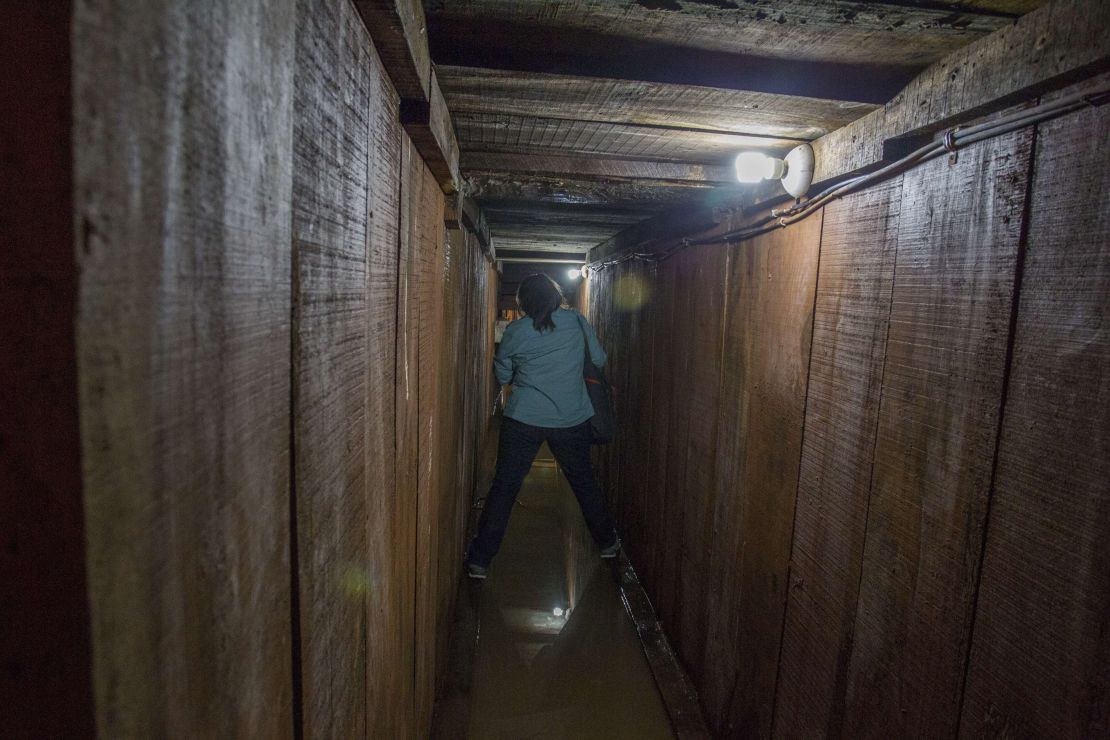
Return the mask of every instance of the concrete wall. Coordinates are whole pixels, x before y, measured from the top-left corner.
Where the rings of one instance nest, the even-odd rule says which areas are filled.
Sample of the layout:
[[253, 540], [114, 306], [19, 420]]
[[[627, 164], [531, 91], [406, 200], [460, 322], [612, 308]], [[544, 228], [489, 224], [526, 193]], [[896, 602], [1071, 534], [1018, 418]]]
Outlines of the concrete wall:
[[678, 652], [697, 685], [710, 726], [723, 737], [1094, 737], [1107, 733], [1110, 584], [1110, 350], [1106, 296], [1110, 294], [1110, 168], [1097, 147], [1110, 130], [1107, 108], [1094, 108], [969, 147], [954, 164], [944, 157], [832, 204], [800, 224], [732, 246], [697, 246], [655, 266], [631, 261], [591, 277], [591, 313], [611, 356], [622, 427], [620, 439], [603, 453], [603, 473], [629, 553]]
[[427, 735], [460, 563], [463, 528], [489, 411], [489, 389], [470, 393], [489, 360], [490, 270], [478, 244], [459, 231], [448, 239], [442, 193], [398, 122], [398, 98], [356, 12], [347, 0], [226, 0], [222, 2], [82, 0], [69, 4], [19, 3], [4, 35], [5, 68], [20, 72], [4, 95], [4, 231], [18, 242], [3, 251], [3, 304], [23, 318], [4, 323], [3, 380], [18, 402], [5, 408], [2, 443], [4, 485], [33, 481], [20, 506], [4, 496], [3, 580], [22, 583], [17, 600], [3, 601], [4, 725], [15, 736], [85, 736], [123, 737], [334, 736], [417, 737]]

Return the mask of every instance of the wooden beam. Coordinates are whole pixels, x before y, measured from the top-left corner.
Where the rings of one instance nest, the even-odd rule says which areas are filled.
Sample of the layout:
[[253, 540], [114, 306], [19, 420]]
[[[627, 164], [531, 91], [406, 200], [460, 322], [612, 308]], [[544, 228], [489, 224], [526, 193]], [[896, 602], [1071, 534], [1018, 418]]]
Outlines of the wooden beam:
[[688, 206], [698, 201], [714, 190], [712, 183], [691, 181], [576, 177], [572, 175], [535, 175], [526, 173], [498, 172], [488, 173], [477, 172], [464, 175], [464, 187], [467, 195], [481, 202], [505, 200], [527, 200], [551, 204], [591, 205], [634, 208], [657, 212], [673, 207]]
[[803, 97], [658, 83], [534, 73], [511, 72], [439, 65], [437, 72], [444, 93], [453, 112], [502, 113], [524, 115], [544, 114], [580, 120], [599, 119], [615, 123], [664, 125], [680, 128], [720, 132], [746, 133], [812, 140], [850, 123], [875, 109], [875, 105]]
[[451, 116], [432, 67], [427, 42], [423, 7], [419, 0], [357, 0], [355, 4], [387, 71], [400, 97], [400, 122], [444, 192], [451, 195], [458, 190], [458, 145]]
[[422, 3], [418, 0], [355, 0], [354, 4], [370, 34], [376, 49], [401, 99], [429, 100], [432, 69], [426, 34], [426, 22]]
[[617, 179], [621, 180], [644, 179], [660, 182], [683, 181], [698, 183], [722, 183], [735, 181], [735, 175], [730, 167], [713, 165], [627, 160], [591, 157], [517, 154], [496, 152], [471, 152], [461, 155], [461, 169], [466, 173], [477, 172], [490, 173], [494, 172], [525, 173], [533, 175], [555, 176], [566, 175], [579, 179]]
[[990, 114], [1110, 69], [1110, 4], [1102, 0], [1058, 0], [1020, 18], [1014, 24], [953, 53], [920, 74], [886, 106], [814, 142], [816, 158], [815, 184], [876, 166], [884, 161], [884, 145], [889, 139], [932, 133], [960, 122]]
[[458, 194], [453, 200], [453, 210], [457, 215], [458, 221], [475, 235], [484, 251], [491, 257], [495, 259], [495, 254], [492, 240], [484, 212], [474, 200], [462, 194]]
[[[717, 88], [878, 104], [887, 102], [920, 70], [918, 66], [859, 63], [852, 64], [767, 57], [699, 49], [637, 38], [626, 38], [579, 28], [540, 27], [521, 21], [432, 16], [429, 20], [429, 42], [436, 64], [531, 73], [545, 73]], [[522, 38], [542, 41], [543, 54], [521, 42]]]
[[400, 106], [401, 123], [444, 192], [449, 195], [457, 192], [459, 183], [459, 149], [449, 111], [433, 71], [430, 88], [430, 98], [426, 101], [415, 99], [402, 99]]

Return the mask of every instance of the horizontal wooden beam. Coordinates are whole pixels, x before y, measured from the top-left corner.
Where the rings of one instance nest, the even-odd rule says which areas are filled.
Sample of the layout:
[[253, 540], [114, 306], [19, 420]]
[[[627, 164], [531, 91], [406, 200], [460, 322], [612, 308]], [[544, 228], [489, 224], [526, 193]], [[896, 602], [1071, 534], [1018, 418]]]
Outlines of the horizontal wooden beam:
[[457, 192], [459, 183], [459, 150], [450, 113], [433, 71], [430, 88], [430, 98], [426, 101], [402, 98], [400, 108], [401, 123], [444, 192], [449, 195]]
[[554, 176], [571, 176], [577, 179], [617, 179], [621, 180], [644, 179], [658, 182], [675, 181], [698, 183], [722, 183], [735, 181], [735, 175], [731, 168], [722, 166], [614, 159], [610, 158], [519, 154], [492, 152], [468, 152], [461, 155], [460, 167], [464, 173], [479, 172], [487, 173], [496, 172]]
[[580, 265], [585, 261], [586, 252], [539, 252], [531, 250], [517, 250], [503, 249], [498, 254], [498, 260], [505, 262], [531, 262], [562, 263], [574, 265]]
[[[580, 28], [541, 27], [522, 21], [433, 16], [429, 18], [429, 44], [436, 64], [519, 72], [544, 73], [706, 87], [867, 103], [885, 103], [919, 71], [921, 67], [859, 63], [854, 64], [767, 57], [707, 50], [640, 39], [624, 38]], [[522, 38], [542, 43], [542, 52], [521, 42]]]
[[431, 64], [426, 35], [426, 26], [422, 3], [417, 0], [357, 0], [355, 4], [377, 50], [385, 68], [400, 97], [400, 121], [445, 194], [454, 194], [459, 184], [459, 150], [450, 113]]
[[1035, 98], [1043, 93], [1110, 70], [1110, 4], [1104, 0], [1057, 0], [1018, 19], [1014, 24], [954, 52], [916, 77], [888, 105], [813, 142], [816, 158], [815, 184], [863, 171], [882, 163], [889, 140], [928, 134]]
[[[1057, 0], [1020, 18], [1016, 23], [951, 54], [924, 71], [885, 107], [814, 142], [816, 169], [813, 192], [820, 187], [878, 167], [904, 149], [893, 145], [899, 139], [919, 137], [993, 113], [1061, 88], [1110, 71], [1110, 7], [1104, 0]], [[713, 203], [694, 208], [674, 209], [619, 233], [590, 251], [590, 261], [606, 258], [630, 248], [702, 232], [712, 227]], [[767, 207], [788, 199], [778, 182], [766, 182], [722, 198], [723, 190], [713, 197], [719, 208], [747, 214], [763, 213]]]
[[720, 132], [744, 133], [812, 140], [850, 123], [875, 109], [876, 105], [801, 97], [647, 82], [469, 68], [438, 65], [436, 74], [453, 113], [471, 112], [534, 115], [539, 111], [546, 115], [582, 120], [599, 119], [615, 123], [667, 125], [672, 127]]
[[687, 206], [698, 201], [715, 189], [712, 183], [691, 181], [577, 177], [573, 175], [540, 175], [516, 172], [474, 172], [464, 175], [464, 187], [466, 194], [482, 203], [506, 200], [525, 200], [548, 204], [589, 205], [632, 208], [658, 212], [672, 207]]
[[426, 21], [422, 2], [418, 0], [355, 0], [354, 4], [370, 34], [380, 58], [400, 97], [406, 99], [427, 101], [429, 97], [432, 69], [426, 34]]

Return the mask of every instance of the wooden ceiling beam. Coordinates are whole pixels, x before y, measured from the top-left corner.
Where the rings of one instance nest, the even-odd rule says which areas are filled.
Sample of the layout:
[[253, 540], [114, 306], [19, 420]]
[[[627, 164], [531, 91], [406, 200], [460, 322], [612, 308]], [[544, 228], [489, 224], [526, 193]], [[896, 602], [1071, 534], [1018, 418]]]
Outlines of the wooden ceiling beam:
[[1110, 71], [1110, 4], [1102, 0], [1058, 0], [1027, 14], [1011, 25], [950, 54], [917, 77], [888, 105], [813, 142], [816, 158], [815, 185], [876, 167], [884, 162], [888, 140], [927, 135], [968, 120], [994, 113], [1034, 98], [1048, 91]]
[[495, 152], [466, 152], [461, 155], [460, 166], [464, 173], [507, 173], [549, 176], [569, 176], [582, 180], [625, 180], [642, 179], [657, 182], [725, 183], [736, 181], [731, 167], [711, 165], [628, 160], [608, 158], [518, 154]]
[[400, 97], [400, 121], [445, 194], [457, 193], [459, 182], [459, 150], [450, 113], [432, 66], [425, 31], [426, 26], [422, 3], [418, 0], [356, 0], [355, 5], [391, 80]]
[[[513, 21], [433, 16], [428, 19], [429, 44], [435, 64], [529, 73], [544, 73], [737, 90], [875, 104], [887, 103], [921, 68], [916, 66], [857, 63], [852, 64], [766, 57], [699, 49], [647, 40], [623, 38], [584, 29], [547, 27]], [[542, 54], [532, 44], [521, 44], [523, 38], [542, 45]]]

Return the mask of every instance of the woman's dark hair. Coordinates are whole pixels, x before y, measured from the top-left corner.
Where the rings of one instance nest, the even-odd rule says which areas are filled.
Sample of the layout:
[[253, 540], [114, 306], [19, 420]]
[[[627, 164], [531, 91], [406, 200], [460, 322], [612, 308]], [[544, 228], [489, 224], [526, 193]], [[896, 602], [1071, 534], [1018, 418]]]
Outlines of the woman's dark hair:
[[542, 332], [554, 330], [555, 325], [550, 315], [563, 303], [563, 295], [557, 283], [545, 274], [538, 273], [529, 276], [522, 281], [517, 292], [517, 299], [520, 306], [527, 316], [531, 318], [536, 331]]

